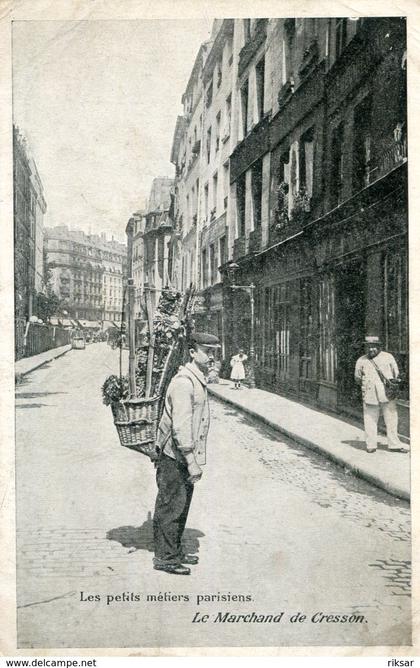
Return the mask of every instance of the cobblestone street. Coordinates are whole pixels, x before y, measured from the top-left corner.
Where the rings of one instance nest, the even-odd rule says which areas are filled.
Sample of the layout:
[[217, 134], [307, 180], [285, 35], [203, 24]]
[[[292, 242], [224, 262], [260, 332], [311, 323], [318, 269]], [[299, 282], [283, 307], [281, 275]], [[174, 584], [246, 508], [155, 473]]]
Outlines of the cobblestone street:
[[[120, 448], [109, 408], [102, 405], [100, 387], [107, 374], [118, 371], [118, 353], [99, 343], [80, 351], [73, 351], [32, 373], [17, 388], [17, 453], [18, 647], [52, 647], [233, 646], [241, 644], [268, 646], [337, 645], [402, 645], [410, 643], [410, 513], [408, 504], [376, 489], [313, 452], [290, 441], [222, 403], [212, 399], [212, 419], [208, 448], [208, 461], [202, 480], [196, 485], [185, 539], [187, 549], [201, 558], [187, 579], [152, 570], [152, 516], [156, 491], [153, 467], [146, 458]], [[284, 615], [280, 623], [213, 623], [217, 613]], [[316, 613], [362, 619], [356, 622], [319, 622]], [[208, 622], [192, 622], [197, 612], [211, 616]], [[296, 612], [307, 616], [302, 623], [289, 621]]]

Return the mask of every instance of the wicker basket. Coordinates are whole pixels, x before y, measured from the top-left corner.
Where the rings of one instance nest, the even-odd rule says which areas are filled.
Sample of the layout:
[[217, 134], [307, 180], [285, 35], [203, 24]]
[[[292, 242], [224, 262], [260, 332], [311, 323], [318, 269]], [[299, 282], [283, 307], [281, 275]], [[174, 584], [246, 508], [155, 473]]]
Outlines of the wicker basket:
[[156, 437], [158, 425], [160, 396], [156, 396], [148, 399], [143, 398], [129, 399], [111, 404], [114, 421], [119, 437], [121, 445], [146, 455], [152, 460], [156, 460]]

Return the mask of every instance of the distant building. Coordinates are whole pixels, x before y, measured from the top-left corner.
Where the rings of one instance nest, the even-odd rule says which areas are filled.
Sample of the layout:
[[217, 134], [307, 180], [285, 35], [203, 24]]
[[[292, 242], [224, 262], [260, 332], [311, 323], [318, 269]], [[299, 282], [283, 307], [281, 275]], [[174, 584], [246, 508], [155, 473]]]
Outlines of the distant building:
[[126, 246], [114, 240], [107, 240], [105, 234], [97, 235], [88, 235], [80, 230], [70, 230], [65, 226], [45, 229], [45, 245], [48, 264], [51, 271], [53, 289], [60, 299], [70, 318], [78, 320], [98, 321], [105, 327], [113, 322], [121, 322], [123, 306], [123, 292], [126, 269]]
[[173, 232], [173, 193], [174, 179], [166, 178], [155, 178], [152, 184], [148, 207], [144, 217], [143, 245], [144, 263], [143, 284], [151, 289], [152, 304], [156, 305], [162, 288], [171, 285], [169, 273], [169, 245]]
[[37, 294], [44, 291], [43, 241], [43, 218], [47, 208], [42, 183], [35, 162], [31, 156], [26, 140], [16, 127], [13, 127], [13, 175], [14, 197], [14, 264], [15, 286], [15, 332], [16, 354], [20, 355], [22, 351], [25, 324], [32, 315], [37, 315]]
[[127, 232], [130, 227], [133, 239], [132, 258], [132, 277], [134, 282], [135, 294], [135, 300], [134, 319], [144, 319], [144, 239], [143, 237], [145, 229], [146, 220], [144, 211], [137, 211], [130, 219], [127, 226]]

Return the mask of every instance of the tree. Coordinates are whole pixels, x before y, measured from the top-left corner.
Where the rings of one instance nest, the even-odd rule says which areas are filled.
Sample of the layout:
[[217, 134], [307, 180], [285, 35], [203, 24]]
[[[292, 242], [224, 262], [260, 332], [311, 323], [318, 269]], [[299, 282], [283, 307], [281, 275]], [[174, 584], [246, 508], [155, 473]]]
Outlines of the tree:
[[57, 315], [61, 307], [61, 302], [57, 295], [50, 289], [49, 294], [45, 294], [40, 292], [37, 294], [38, 312], [38, 316], [46, 323], [52, 316]]

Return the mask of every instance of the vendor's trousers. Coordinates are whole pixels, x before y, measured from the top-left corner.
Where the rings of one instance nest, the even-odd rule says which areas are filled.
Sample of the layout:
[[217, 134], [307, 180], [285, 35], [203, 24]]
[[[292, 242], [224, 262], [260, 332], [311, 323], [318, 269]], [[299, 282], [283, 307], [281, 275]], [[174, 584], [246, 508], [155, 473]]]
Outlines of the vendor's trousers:
[[377, 445], [377, 428], [380, 411], [382, 410], [387, 433], [388, 447], [391, 449], [397, 449], [403, 447], [398, 435], [398, 414], [396, 401], [391, 401], [378, 404], [380, 405], [363, 404], [364, 420], [365, 437], [367, 449], [376, 449]]
[[167, 564], [180, 564], [183, 555], [181, 545], [181, 541], [185, 526], [193, 493], [194, 485], [188, 481], [188, 468], [181, 463], [163, 454], [158, 462], [156, 477], [158, 488], [153, 521], [155, 558], [153, 563], [162, 565]]

